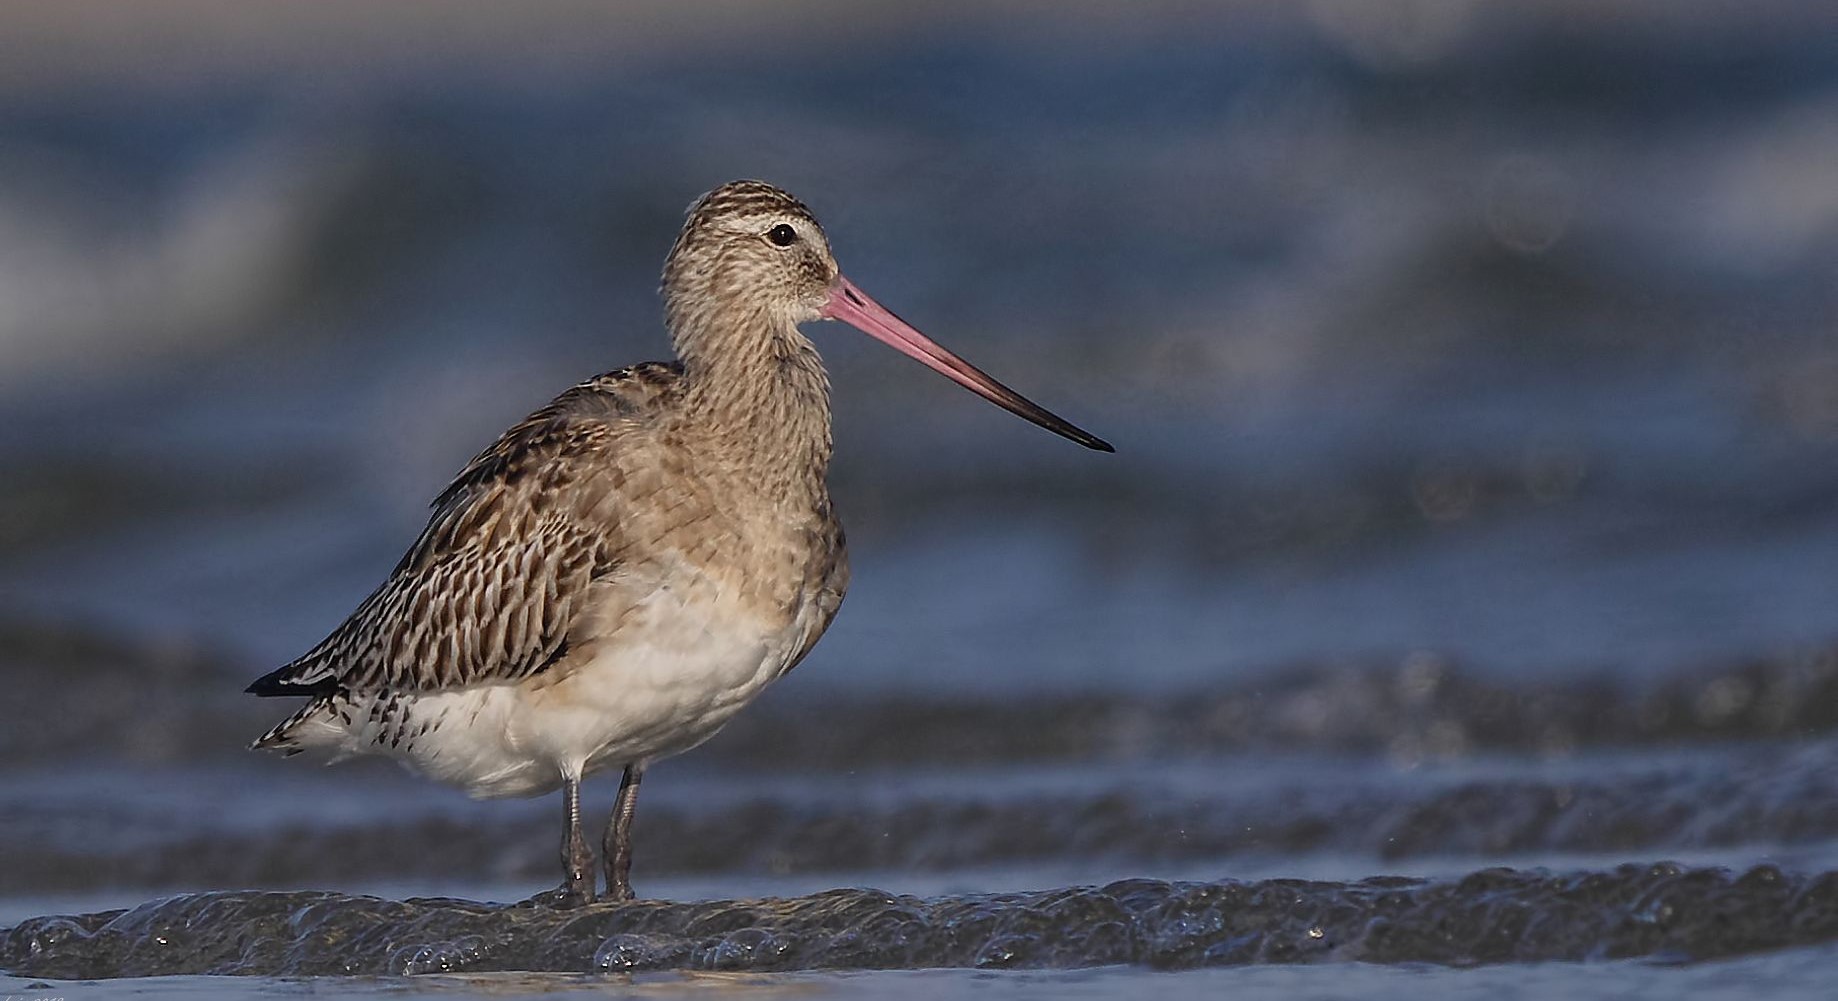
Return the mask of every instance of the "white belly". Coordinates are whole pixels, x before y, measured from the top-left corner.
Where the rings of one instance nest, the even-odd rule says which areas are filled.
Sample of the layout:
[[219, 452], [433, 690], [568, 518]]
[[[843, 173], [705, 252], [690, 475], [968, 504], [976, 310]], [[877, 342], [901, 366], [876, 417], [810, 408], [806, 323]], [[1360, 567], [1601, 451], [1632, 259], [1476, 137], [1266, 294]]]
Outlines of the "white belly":
[[475, 797], [534, 796], [559, 787], [565, 775], [583, 776], [604, 768], [653, 760], [685, 751], [709, 739], [782, 672], [802, 637], [802, 622], [775, 629], [735, 607], [685, 605], [662, 590], [624, 607], [617, 628], [547, 672], [521, 681], [396, 696], [400, 708], [386, 713], [360, 702], [349, 727], [329, 719], [317, 744], [339, 755], [381, 753], [396, 757], [424, 775], [459, 786]]

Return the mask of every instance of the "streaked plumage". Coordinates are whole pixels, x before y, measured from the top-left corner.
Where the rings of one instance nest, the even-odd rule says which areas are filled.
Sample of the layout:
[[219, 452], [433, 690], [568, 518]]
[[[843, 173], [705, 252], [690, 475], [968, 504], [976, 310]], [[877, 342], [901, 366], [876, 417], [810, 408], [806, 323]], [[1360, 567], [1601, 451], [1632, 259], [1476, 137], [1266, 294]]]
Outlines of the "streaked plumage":
[[[250, 685], [253, 694], [308, 696], [308, 704], [256, 741], [255, 748], [344, 756], [381, 752], [479, 796], [532, 795], [563, 787], [567, 814], [562, 901], [592, 900], [591, 855], [578, 831], [578, 780], [607, 766], [625, 767], [626, 779], [606, 842], [608, 891], [616, 900], [628, 896], [629, 824], [638, 780], [647, 763], [697, 746], [806, 655], [835, 615], [848, 583], [844, 541], [825, 486], [831, 448], [828, 381], [815, 350], [797, 324], [836, 314], [907, 352], [936, 349], [864, 297], [838, 273], [823, 232], [803, 204], [762, 182], [737, 182], [711, 192], [694, 206], [664, 269], [666, 316], [679, 362], [640, 364], [582, 382], [514, 427], [471, 461], [437, 499], [423, 533], [385, 581], [331, 635], [300, 658]], [[920, 359], [1003, 405], [1087, 445], [1108, 448], [948, 355], [948, 362]]]

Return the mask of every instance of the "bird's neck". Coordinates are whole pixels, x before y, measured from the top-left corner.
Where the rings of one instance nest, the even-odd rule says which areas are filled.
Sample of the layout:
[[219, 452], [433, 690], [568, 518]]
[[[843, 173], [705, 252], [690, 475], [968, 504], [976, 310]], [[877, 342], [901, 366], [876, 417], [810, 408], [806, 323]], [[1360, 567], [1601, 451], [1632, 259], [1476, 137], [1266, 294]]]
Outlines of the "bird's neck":
[[777, 497], [823, 494], [832, 449], [829, 381], [814, 347], [790, 320], [760, 314], [699, 319], [693, 326], [678, 326], [675, 339], [686, 381], [685, 413], [703, 437], [712, 457], [726, 468], [740, 472], [747, 482]]

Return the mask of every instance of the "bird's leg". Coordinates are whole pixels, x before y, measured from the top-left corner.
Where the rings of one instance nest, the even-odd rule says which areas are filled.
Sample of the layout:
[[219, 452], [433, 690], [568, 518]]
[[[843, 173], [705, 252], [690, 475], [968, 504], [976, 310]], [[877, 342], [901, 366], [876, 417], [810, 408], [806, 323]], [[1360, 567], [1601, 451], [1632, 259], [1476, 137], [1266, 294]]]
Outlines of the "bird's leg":
[[641, 763], [632, 763], [625, 768], [620, 789], [603, 838], [602, 848], [606, 879], [606, 899], [614, 901], [626, 901], [634, 898], [629, 878], [632, 856], [631, 827], [635, 813], [636, 801], [644, 769]]
[[529, 903], [567, 908], [593, 903], [596, 895], [596, 875], [593, 870], [593, 857], [591, 849], [582, 831], [581, 821], [579, 777], [564, 775], [563, 794], [564, 828], [561, 849], [564, 879], [557, 889], [536, 895]]

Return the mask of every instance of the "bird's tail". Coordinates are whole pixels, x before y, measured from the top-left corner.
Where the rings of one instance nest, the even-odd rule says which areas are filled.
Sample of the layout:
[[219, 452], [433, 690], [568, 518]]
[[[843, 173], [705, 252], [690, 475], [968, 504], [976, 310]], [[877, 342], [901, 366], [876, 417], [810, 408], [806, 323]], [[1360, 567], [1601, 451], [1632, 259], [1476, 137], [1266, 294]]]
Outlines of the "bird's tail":
[[310, 700], [297, 711], [277, 724], [249, 745], [249, 749], [278, 751], [284, 756], [292, 756], [306, 749], [294, 731], [317, 719], [326, 707], [328, 701], [327, 697], [317, 697]]

